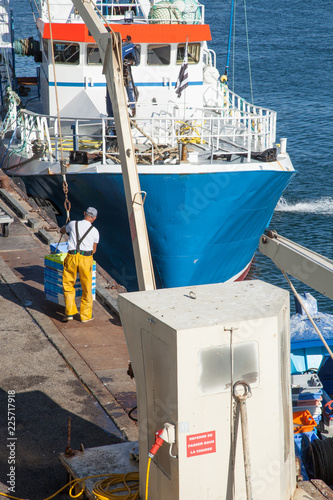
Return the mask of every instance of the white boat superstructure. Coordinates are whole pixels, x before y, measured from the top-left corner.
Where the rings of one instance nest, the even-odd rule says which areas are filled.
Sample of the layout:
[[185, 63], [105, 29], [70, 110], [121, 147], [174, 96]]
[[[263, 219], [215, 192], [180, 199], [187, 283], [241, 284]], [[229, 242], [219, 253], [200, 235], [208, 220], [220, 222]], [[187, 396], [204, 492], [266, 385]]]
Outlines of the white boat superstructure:
[[[212, 97], [203, 92], [202, 86], [209, 82], [209, 88], [213, 79], [218, 83], [219, 74], [215, 66], [215, 53], [207, 48], [207, 40], [211, 39], [209, 27], [204, 24], [204, 7], [195, 0], [177, 1], [173, 3], [141, 1], [127, 2], [118, 2], [110, 1], [96, 2], [96, 6], [103, 17], [104, 22], [109, 24], [111, 30], [119, 31], [124, 42], [132, 41], [135, 47], [130, 66], [137, 94], [136, 116], [140, 116], [140, 103], [150, 107], [150, 111], [171, 101], [178, 102], [174, 88], [183, 59], [186, 42], [188, 38], [189, 64], [191, 68], [190, 83], [186, 93], [186, 102], [196, 102], [196, 106], [205, 106]], [[52, 22], [52, 34], [50, 32], [48, 4], [47, 0], [41, 0], [41, 16], [37, 23], [42, 39], [41, 49], [42, 57], [40, 80], [44, 114], [56, 115], [55, 78], [57, 82], [61, 116], [97, 117], [99, 113], [106, 114], [106, 84], [97, 46], [70, 0], [50, 1], [50, 15]], [[56, 71], [55, 76], [52, 64], [51, 37], [52, 35]]]
[[[207, 42], [210, 38], [209, 27], [204, 24], [204, 7], [195, 0], [168, 2], [137, 1], [131, 2], [100, 1], [96, 4], [105, 22], [109, 23], [110, 29], [119, 30], [124, 41], [124, 69], [130, 73], [128, 103], [132, 121], [134, 142], [138, 147], [138, 161], [151, 164], [174, 161], [180, 145], [190, 143], [190, 158], [193, 163], [212, 162], [215, 155], [239, 155], [249, 163], [253, 152], [259, 153], [273, 147], [276, 140], [276, 112], [251, 104], [231, 91], [220, 79], [214, 52], [208, 49]], [[16, 102], [13, 92], [7, 98], [7, 115], [2, 123], [1, 134], [6, 137], [12, 129], [11, 144], [16, 144], [21, 154], [33, 159], [36, 154], [50, 162], [58, 161], [61, 147], [66, 158], [70, 157], [69, 151], [83, 150], [94, 154], [98, 151], [103, 164], [117, 163], [117, 148], [110, 148], [110, 144], [115, 143], [115, 131], [108, 112], [106, 83], [97, 46], [70, 0], [40, 0], [40, 17], [37, 22], [41, 37], [41, 62], [38, 74], [38, 92], [40, 99], [33, 100], [29, 94], [30, 110], [22, 109], [16, 117]], [[189, 84], [179, 99], [174, 89], [187, 45]], [[161, 158], [159, 144], [172, 150], [173, 155]], [[59, 105], [60, 124], [57, 116], [57, 101]], [[60, 126], [63, 136], [60, 142]], [[52, 21], [50, 30], [49, 16]]]
[[[145, 211], [157, 285], [167, 287], [219, 282], [243, 278], [248, 271], [259, 237], [267, 226], [280, 196], [295, 172], [286, 149], [286, 140], [276, 141], [276, 112], [248, 102], [229, 89], [225, 76], [221, 77], [216, 65], [216, 54], [207, 46], [211, 38], [210, 28], [205, 22], [205, 8], [196, 0], [153, 1], [139, 0], [119, 2], [107, 0], [96, 2], [95, 7], [108, 30], [120, 33], [122, 48], [118, 58], [122, 70], [141, 189], [146, 192]], [[97, 45], [70, 0], [40, 0], [37, 24], [41, 41], [35, 57], [40, 60], [35, 86], [27, 79], [19, 81], [21, 105], [14, 85], [3, 93], [3, 119], [0, 130], [0, 167], [9, 174], [22, 177], [31, 196], [52, 201], [61, 225], [64, 221], [62, 181], [65, 168], [75, 218], [81, 214], [86, 199], [101, 212], [98, 223], [107, 227], [110, 235], [99, 248], [100, 261], [118, 281], [130, 290], [137, 288], [130, 229], [128, 222], [115, 122]], [[183, 91], [177, 93], [175, 88], [178, 80], [182, 82]]]

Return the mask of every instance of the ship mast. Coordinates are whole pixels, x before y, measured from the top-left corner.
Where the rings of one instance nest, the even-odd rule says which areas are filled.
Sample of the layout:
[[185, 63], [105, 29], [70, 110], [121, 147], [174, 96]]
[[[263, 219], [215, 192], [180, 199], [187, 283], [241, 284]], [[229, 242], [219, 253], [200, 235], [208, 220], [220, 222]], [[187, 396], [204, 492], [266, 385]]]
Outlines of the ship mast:
[[230, 21], [229, 30], [228, 44], [227, 57], [225, 72], [225, 75], [228, 80], [229, 63], [230, 59], [231, 46], [232, 32], [233, 26], [234, 6], [234, 0], [232, 0], [231, 5]]

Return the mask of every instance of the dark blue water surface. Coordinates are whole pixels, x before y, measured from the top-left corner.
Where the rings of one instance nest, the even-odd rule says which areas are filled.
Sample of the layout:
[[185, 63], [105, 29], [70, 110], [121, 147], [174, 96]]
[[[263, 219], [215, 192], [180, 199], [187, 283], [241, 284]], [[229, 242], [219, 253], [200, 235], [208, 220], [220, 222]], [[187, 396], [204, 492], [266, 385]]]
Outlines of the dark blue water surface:
[[[275, 211], [270, 227], [279, 233], [332, 259], [333, 255], [333, 158], [332, 143], [333, 121], [333, 1], [301, 0], [252, 0], [247, 2], [247, 18], [254, 103], [277, 111], [277, 138], [288, 137], [287, 149], [298, 173], [286, 190]], [[251, 100], [244, 7], [244, 2], [238, 1], [236, 5], [235, 40], [235, 52], [231, 54], [229, 68], [229, 87], [247, 99]], [[211, 48], [215, 50], [220, 71], [224, 72], [226, 61], [226, 53], [229, 30], [230, 2], [206, 0], [206, 21], [211, 24], [212, 38]], [[288, 289], [283, 276], [270, 260], [258, 253], [251, 271], [252, 276], [260, 278]], [[292, 280], [299, 292], [310, 291], [318, 300], [319, 308], [324, 312], [333, 313], [333, 302], [296, 281]]]
[[[247, 18], [254, 103], [277, 111], [277, 138], [288, 137], [287, 148], [298, 174], [287, 188], [275, 211], [270, 227], [279, 233], [328, 257], [333, 258], [333, 85], [333, 0], [247, 0]], [[235, 8], [236, 12], [234, 53], [231, 54], [229, 68], [229, 87], [247, 100], [251, 98], [244, 5], [243, 1], [237, 0]], [[224, 73], [226, 62], [231, 0], [205, 0], [206, 22], [211, 25], [212, 39], [210, 46], [216, 53], [219, 72]], [[16, 0], [11, 2], [15, 16], [16, 37], [37, 36], [29, 0]], [[283, 276], [268, 259], [257, 253], [251, 275], [282, 287], [289, 288]], [[293, 280], [298, 292], [309, 291], [318, 299], [320, 311], [333, 313], [333, 302], [308, 288], [297, 280]], [[25, 57], [19, 65], [19, 74], [29, 74], [31, 70]]]

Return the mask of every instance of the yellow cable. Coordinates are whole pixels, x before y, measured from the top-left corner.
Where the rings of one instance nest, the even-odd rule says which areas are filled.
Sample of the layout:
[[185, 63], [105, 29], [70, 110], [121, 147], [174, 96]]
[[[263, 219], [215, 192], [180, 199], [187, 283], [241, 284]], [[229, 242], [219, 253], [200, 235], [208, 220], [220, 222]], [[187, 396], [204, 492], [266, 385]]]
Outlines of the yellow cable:
[[149, 480], [149, 476], [151, 461], [151, 457], [149, 457], [148, 460], [147, 468], [146, 479], [146, 485], [145, 496], [145, 500], [148, 500], [148, 490]]
[[[90, 476], [80, 479], [75, 479], [69, 482], [52, 495], [43, 500], [50, 500], [56, 496], [65, 489], [70, 486], [69, 495], [72, 498], [77, 498], [84, 492], [86, 480], [100, 477], [104, 477], [105, 479], [96, 483], [93, 491], [99, 500], [121, 499], [126, 500], [137, 500], [139, 497], [139, 472], [133, 472], [126, 474], [102, 474]], [[106, 481], [110, 484], [109, 485], [123, 482], [126, 487], [122, 489], [120, 488], [113, 490], [117, 492], [127, 491], [127, 496], [112, 495], [109, 491], [104, 490], [100, 484]], [[24, 499], [0, 492], [0, 497], [2, 496], [16, 500], [26, 500]], [[81, 485], [81, 490], [77, 495], [72, 494], [74, 487], [79, 484]], [[134, 481], [134, 484], [130, 486], [127, 485], [126, 481]], [[96, 485], [99, 489], [99, 493], [95, 493]], [[133, 494], [131, 494], [131, 489], [138, 490]]]
[[[92, 493], [95, 495], [98, 500], [139, 500], [139, 472], [130, 472], [126, 474], [103, 474], [90, 476], [80, 479], [81, 478], [75, 479], [69, 482], [52, 495], [43, 500], [50, 500], [56, 496], [62, 491], [71, 485], [69, 492], [69, 496], [72, 498], [79, 498], [84, 491], [86, 480], [100, 477], [104, 477], [104, 479], [95, 483]], [[147, 466], [146, 481], [145, 500], [148, 500], [149, 472], [150, 474], [151, 457], [149, 457]], [[16, 500], [26, 500], [24, 499], [0, 492], [0, 497], [2, 496]], [[73, 494], [73, 489], [80, 484], [82, 489], [77, 494]], [[117, 488], [110, 489], [113, 485], [121, 484], [125, 485]], [[121, 492], [126, 492], [126, 495], [120, 495]], [[133, 484], [127, 484], [131, 482]]]
[[[117, 500], [121, 499], [132, 500], [137, 500], [139, 497], [139, 472], [131, 472], [126, 474], [113, 474], [106, 478], [100, 481], [95, 484], [93, 489], [93, 493], [97, 498], [99, 500]], [[117, 488], [112, 488], [113, 486], [122, 483], [124, 485]], [[126, 492], [126, 495], [120, 495], [121, 492]], [[127, 484], [132, 481], [132, 484]]]

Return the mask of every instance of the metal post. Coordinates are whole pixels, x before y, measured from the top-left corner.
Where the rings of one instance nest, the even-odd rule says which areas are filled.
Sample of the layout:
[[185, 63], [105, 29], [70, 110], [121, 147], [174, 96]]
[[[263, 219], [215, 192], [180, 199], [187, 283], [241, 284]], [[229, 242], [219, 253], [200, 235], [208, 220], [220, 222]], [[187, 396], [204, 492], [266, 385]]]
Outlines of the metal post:
[[71, 125], [71, 129], [73, 130], [73, 149], [74, 151], [78, 151], [79, 150], [78, 135], [78, 120], [75, 120], [75, 123]]
[[248, 121], [248, 146], [247, 161], [250, 162], [251, 160], [251, 117], [249, 114]]
[[54, 130], [55, 148], [55, 158], [57, 162], [59, 157], [58, 152], [58, 119], [55, 119], [54, 124]]
[[105, 123], [105, 118], [103, 118], [102, 121], [102, 160], [104, 165], [106, 162], [106, 143], [105, 132], [106, 128]]
[[[245, 474], [246, 492], [246, 496], [247, 500], [253, 500], [252, 490], [251, 473], [251, 467], [249, 451], [248, 430], [247, 410], [246, 405], [246, 399], [252, 395], [250, 386], [247, 382], [243, 381], [239, 381], [234, 384], [233, 389], [233, 396], [239, 405], [240, 409], [241, 420], [242, 436], [243, 448], [244, 466]], [[236, 386], [242, 386], [244, 393], [241, 395], [237, 392], [239, 388]]]

